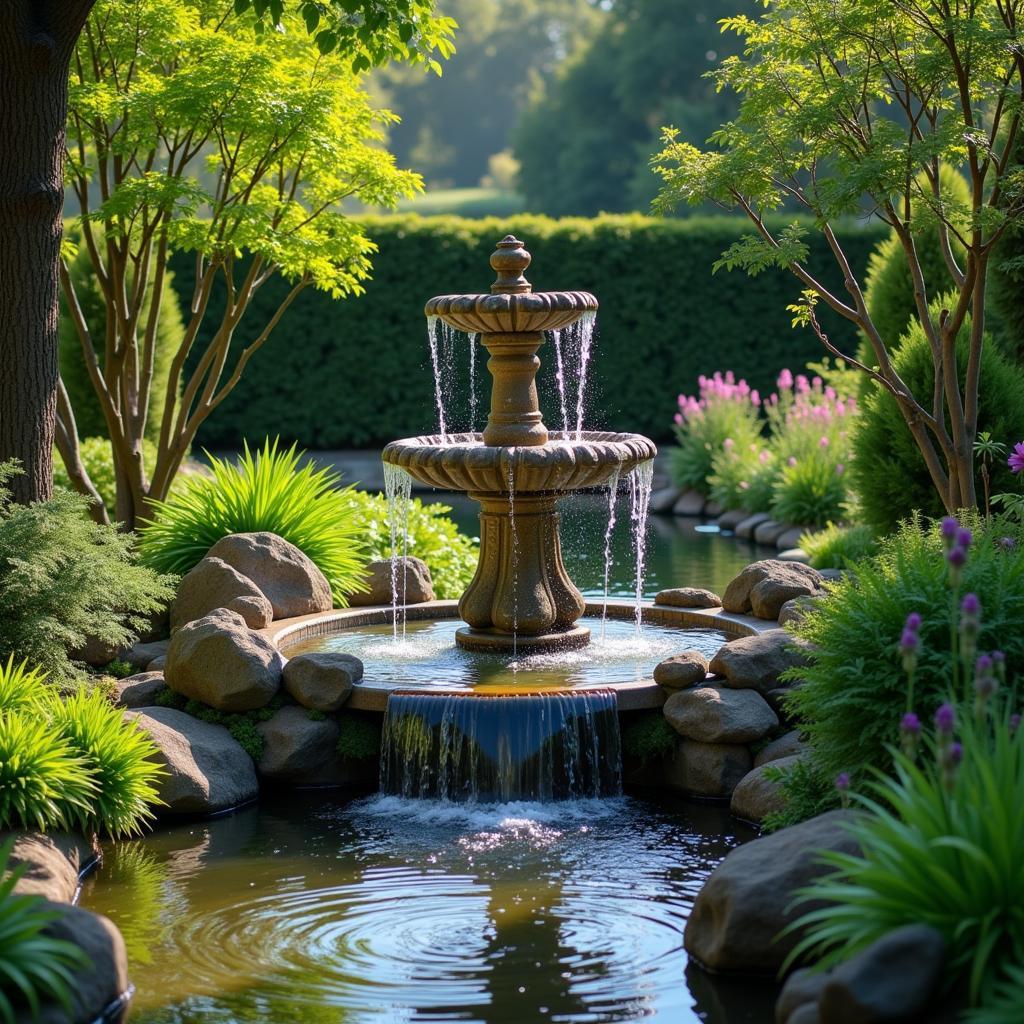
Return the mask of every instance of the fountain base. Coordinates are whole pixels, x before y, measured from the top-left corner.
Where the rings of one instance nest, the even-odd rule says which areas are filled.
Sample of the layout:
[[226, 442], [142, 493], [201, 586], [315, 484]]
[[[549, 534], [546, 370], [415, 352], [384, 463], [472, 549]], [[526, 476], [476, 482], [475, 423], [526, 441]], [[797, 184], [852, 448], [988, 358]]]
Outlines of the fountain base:
[[558, 651], [578, 649], [587, 645], [590, 641], [591, 631], [586, 627], [575, 625], [565, 630], [537, 635], [518, 635], [495, 629], [482, 629], [466, 626], [457, 630], [455, 635], [456, 643], [464, 649], [481, 652], [530, 654], [539, 651]]

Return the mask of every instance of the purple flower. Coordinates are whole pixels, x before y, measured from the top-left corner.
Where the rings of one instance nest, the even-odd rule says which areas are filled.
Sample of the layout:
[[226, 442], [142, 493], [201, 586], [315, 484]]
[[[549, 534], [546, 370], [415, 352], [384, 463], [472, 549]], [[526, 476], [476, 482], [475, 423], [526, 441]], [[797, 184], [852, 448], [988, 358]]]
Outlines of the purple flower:
[[949, 563], [953, 568], [958, 569], [962, 568], [966, 562], [967, 558], [966, 549], [958, 545], [950, 548], [947, 553], [947, 559]]
[[934, 719], [935, 725], [939, 732], [947, 736], [952, 734], [955, 724], [955, 711], [952, 705], [947, 702], [940, 705], [935, 714]]
[[963, 759], [963, 746], [958, 742], [952, 742], [946, 749], [944, 753], [944, 760], [947, 767], [955, 767], [961, 763]]
[[1007, 460], [1007, 465], [1013, 473], [1018, 474], [1024, 471], [1024, 441], [1015, 444], [1012, 452]]
[[1016, 547], [1016, 541], [1011, 537], [1006, 536], [1000, 539], [999, 543], [1001, 548], [1005, 551], [1013, 551]]
[[900, 642], [900, 649], [902, 653], [907, 654], [915, 652], [919, 643], [919, 638], [917, 633], [909, 629], [904, 629]]
[[961, 603], [961, 610], [964, 615], [975, 617], [979, 615], [980, 611], [980, 602], [976, 594], [972, 592], [965, 595]]
[[994, 661], [991, 655], [984, 654], [980, 654], [976, 660], [975, 665], [975, 672], [979, 675], [991, 673], [993, 667]]
[[913, 712], [908, 712], [903, 715], [900, 727], [902, 733], [915, 736], [919, 734], [921, 730], [921, 724], [917, 715]]
[[920, 614], [915, 611], [910, 613], [907, 617], [905, 624], [905, 629], [916, 633], [919, 630], [922, 623], [922, 618]]
[[958, 521], [952, 517], [945, 517], [941, 523], [941, 536], [947, 541], [952, 541], [956, 538], [959, 527]]
[[992, 651], [992, 660], [994, 664], [999, 665], [1005, 664], [1005, 653], [1000, 650]]
[[965, 549], [969, 548], [972, 542], [973, 538], [972, 532], [966, 528], [960, 528], [957, 533], [956, 538], [956, 544]]
[[835, 787], [840, 793], [844, 793], [850, 789], [850, 778], [849, 774], [845, 772], [841, 772], [836, 776], [835, 783]]

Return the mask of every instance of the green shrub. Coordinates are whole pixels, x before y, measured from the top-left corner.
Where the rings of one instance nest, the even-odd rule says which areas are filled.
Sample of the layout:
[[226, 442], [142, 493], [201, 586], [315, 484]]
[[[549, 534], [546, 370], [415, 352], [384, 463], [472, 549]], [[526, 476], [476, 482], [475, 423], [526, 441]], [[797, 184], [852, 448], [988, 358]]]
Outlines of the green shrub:
[[844, 569], [849, 568], [877, 551], [877, 539], [873, 530], [865, 525], [843, 526], [830, 523], [819, 531], [806, 533], [801, 536], [799, 546], [808, 556], [811, 566], [817, 569]]
[[268, 721], [283, 704], [283, 700], [279, 695], [266, 707], [239, 713], [224, 712], [194, 699], [187, 699], [166, 686], [159, 691], [155, 699], [158, 705], [178, 709], [206, 723], [224, 726], [232, 736], [253, 760], [258, 762], [264, 753], [265, 739], [256, 727], [258, 722]]
[[744, 447], [730, 445], [721, 449], [712, 456], [711, 471], [708, 481], [710, 498], [728, 510], [742, 509], [752, 513], [767, 512], [771, 508], [778, 471], [777, 461], [770, 448], [760, 441]]
[[822, 956], [820, 966], [826, 968], [851, 957], [898, 926], [925, 923], [940, 932], [948, 944], [942, 982], [948, 989], [962, 983], [973, 1006], [992, 1000], [1007, 967], [1024, 962], [1024, 859], [1024, 816], [1020, 810], [1020, 796], [1024, 789], [1024, 732], [1010, 727], [1008, 712], [996, 714], [994, 721], [969, 709], [957, 715], [961, 762], [949, 759], [952, 737], [939, 736], [925, 744], [921, 763], [903, 753], [895, 753], [895, 777], [877, 771], [864, 796], [855, 798], [867, 811], [847, 827], [862, 851], [858, 854], [824, 851], [820, 859], [834, 869], [802, 890], [799, 898], [819, 903], [795, 922], [793, 929], [806, 930], [792, 957], [811, 951]]
[[0, 658], [25, 659], [58, 683], [76, 674], [68, 655], [91, 636], [115, 646], [127, 646], [149, 623], [149, 616], [163, 608], [173, 595], [172, 579], [135, 563], [132, 536], [91, 522], [86, 515], [86, 499], [63, 491], [49, 501], [24, 506], [12, 502], [5, 484], [17, 470], [14, 463], [0, 463]]
[[662, 712], [660, 710], [643, 713], [634, 717], [622, 732], [623, 752], [632, 757], [638, 758], [644, 764], [672, 753], [675, 749], [679, 736], [666, 719]]
[[[510, 231], [525, 241], [534, 258], [527, 274], [537, 290], [583, 288], [595, 293], [601, 304], [592, 369], [589, 423], [604, 429], [639, 431], [658, 440], [669, 440], [675, 396], [666, 390], [723, 366], [742, 366], [751, 385], [767, 391], [779, 367], [819, 358], [821, 345], [809, 330], [793, 331], [786, 306], [797, 299], [800, 284], [778, 269], [744, 280], [710, 270], [722, 251], [749, 231], [745, 219], [731, 216], [652, 218], [638, 215], [556, 220], [535, 215], [473, 220], [409, 215], [367, 219], [362, 223], [379, 248], [365, 294], [339, 303], [312, 288], [298, 297], [232, 392], [201, 428], [200, 444], [235, 448], [244, 437], [280, 436], [318, 449], [365, 447], [434, 429], [433, 382], [427, 359], [423, 301], [441, 292], [486, 292], [492, 279], [487, 260], [497, 241]], [[884, 227], [851, 223], [839, 233], [855, 274], [860, 275]], [[248, 315], [254, 323], [266, 322], [287, 290], [288, 283], [273, 277], [255, 294]], [[844, 284], [819, 233], [810, 234], [808, 264], [821, 268], [823, 282], [839, 294]], [[539, 389], [548, 423], [558, 423], [550, 346], [544, 345]], [[851, 325], [823, 309], [822, 327], [843, 350], [855, 351], [857, 341]], [[192, 295], [195, 261], [184, 253], [174, 259], [175, 287], [185, 305]], [[217, 323], [225, 297], [213, 296], [205, 323]], [[464, 400], [455, 409], [454, 421], [461, 430], [469, 415]], [[467, 394], [468, 356], [461, 349], [462, 394]]]
[[[60, 373], [72, 405], [79, 438], [108, 438], [107, 425], [87, 369], [79, 337], [62, 293], [59, 329], [59, 351]], [[153, 372], [145, 437], [156, 442], [160, 431], [171, 364], [184, 339], [185, 329], [172, 272], [165, 277], [155, 338]], [[96, 354], [101, 370], [105, 359], [106, 303], [87, 248], [81, 245], [70, 264], [69, 270], [82, 311], [91, 333]], [[147, 299], [140, 316], [140, 336], [148, 319], [151, 302]]]
[[49, 702], [49, 717], [54, 729], [68, 741], [71, 747], [84, 761], [88, 775], [98, 787], [81, 822], [84, 831], [102, 829], [114, 836], [137, 835], [154, 816], [151, 806], [159, 801], [156, 783], [165, 772], [151, 759], [159, 752], [148, 734], [136, 725], [125, 721], [123, 709], [112, 706], [101, 692], [83, 690], [67, 698], [53, 697]]
[[0, 712], [30, 710], [36, 707], [43, 697], [46, 685], [45, 674], [29, 668], [27, 662], [15, 663], [13, 655], [9, 655], [6, 665], [0, 662]]
[[371, 718], [351, 712], [343, 712], [338, 717], [340, 734], [336, 749], [341, 759], [349, 761], [361, 761], [376, 757], [380, 754], [381, 740], [381, 721], [375, 717]]
[[211, 476], [187, 476], [166, 502], [155, 503], [155, 516], [142, 530], [139, 548], [142, 561], [158, 571], [185, 574], [195, 566], [217, 540], [232, 533], [270, 531], [299, 547], [322, 571], [331, 585], [336, 606], [345, 607], [346, 594], [361, 590], [366, 559], [352, 490], [339, 488], [340, 476], [329, 468], [316, 469], [294, 445], [285, 451], [269, 440], [253, 455], [247, 443], [239, 463], [210, 457]]
[[[881, 543], [877, 556], [857, 564], [799, 621], [786, 627], [807, 644], [807, 665], [790, 671], [789, 678], [800, 683], [787, 697], [787, 708], [810, 743], [813, 772], [787, 778], [785, 788], [792, 802], [776, 824], [797, 820], [795, 807], [834, 800], [830, 780], [847, 771], [856, 784], [870, 765], [888, 764], [887, 746], [897, 743], [899, 718], [906, 705], [906, 688], [898, 645], [907, 616], [913, 611], [922, 615], [915, 708], [922, 719], [931, 714], [951, 688], [950, 635], [956, 619], [955, 602], [951, 600], [943, 544], [937, 528], [914, 519]], [[1024, 670], [1024, 529], [1003, 519], [985, 523], [976, 519], [969, 522], [976, 532], [971, 555], [963, 571], [960, 593], [977, 593], [982, 607], [982, 625], [977, 644], [981, 650], [1003, 649], [1011, 680]], [[803, 790], [812, 784], [818, 787], [812, 794]]]
[[969, 1011], [965, 1018], [966, 1024], [1019, 1024], [1024, 1018], [1024, 964], [1013, 964], [1006, 967], [1004, 978], [995, 980], [991, 994], [984, 1005]]
[[[880, 534], [891, 532], [913, 509], [930, 516], [943, 515], [943, 508], [924, 461], [892, 395], [875, 385], [864, 399], [853, 440], [854, 455], [851, 472], [863, 520]], [[978, 430], [989, 432], [995, 440], [1015, 441], [1024, 426], [1024, 368], [1011, 362], [992, 343], [986, 343], [981, 359]], [[930, 345], [919, 323], [915, 322], [893, 357], [893, 365], [912, 392], [918, 395], [932, 395], [934, 372]], [[995, 465], [992, 474], [992, 492], [1020, 492], [1020, 483], [1003, 463]], [[966, 321], [958, 338], [957, 355], [961, 380], [966, 374], [970, 324]]]
[[69, 1015], [71, 1011], [70, 989], [76, 981], [72, 969], [88, 965], [86, 954], [75, 944], [46, 935], [45, 928], [60, 916], [60, 912], [47, 907], [42, 897], [32, 894], [16, 894], [13, 888], [26, 869], [24, 864], [10, 869], [10, 858], [14, 843], [12, 836], [0, 848], [0, 1021], [11, 1024], [25, 1017], [17, 1012], [20, 1006], [27, 1006], [32, 1019], [36, 1019], [45, 1000], [57, 1001]]
[[[892, 352], [917, 316], [913, 282], [902, 244], [893, 230], [877, 246], [868, 259], [864, 291], [868, 311], [882, 339]], [[919, 201], [912, 206], [912, 221], [921, 223], [914, 232], [915, 247], [929, 295], [936, 295], [949, 289], [953, 285], [942, 254], [938, 223], [925, 204]], [[944, 165], [940, 169], [941, 188], [945, 201], [954, 209], [969, 210], [971, 202], [970, 185], [954, 168]], [[861, 360], [871, 367], [878, 361], [865, 338], [860, 349]], [[951, 233], [950, 246], [959, 265], [964, 265], [964, 248]], [[931, 193], [926, 180], [922, 174], [917, 180], [921, 188]]]
[[72, 828], [88, 814], [97, 791], [97, 786], [87, 773], [88, 764], [62, 734], [55, 731], [47, 718], [32, 709], [0, 711], [0, 829], [29, 828], [44, 831], [50, 828]]
[[789, 464], [783, 465], [773, 489], [772, 516], [782, 522], [813, 525], [823, 524], [842, 518], [846, 506], [847, 492], [844, 476], [845, 465], [836, 462], [831, 451], [823, 450]]
[[[83, 466], [111, 515], [116, 507], [116, 479], [110, 442], [107, 438], [98, 436], [89, 436], [80, 441], [80, 455]], [[63, 462], [55, 448], [54, 453], [54, 485], [70, 490], [74, 489]], [[157, 447], [155, 443], [147, 438], [143, 442], [143, 454], [146, 466], [151, 467], [156, 463]]]
[[[419, 498], [410, 500], [408, 514], [408, 554], [422, 559], [430, 568], [435, 594], [439, 599], [455, 599], [460, 597], [474, 576], [478, 555], [478, 541], [463, 534], [448, 516], [451, 507], [439, 504], [425, 505]], [[368, 559], [375, 560], [389, 558], [392, 552], [386, 497], [353, 490], [349, 495], [359, 513], [361, 530]]]

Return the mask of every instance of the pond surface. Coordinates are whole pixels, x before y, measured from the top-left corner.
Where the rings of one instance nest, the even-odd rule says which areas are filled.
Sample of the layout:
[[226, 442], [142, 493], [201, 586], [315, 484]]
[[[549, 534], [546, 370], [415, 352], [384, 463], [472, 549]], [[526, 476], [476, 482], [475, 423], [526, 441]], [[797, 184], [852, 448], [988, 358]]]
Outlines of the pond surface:
[[589, 687], [649, 679], [656, 663], [683, 649], [698, 649], [710, 659], [728, 639], [723, 632], [713, 629], [666, 627], [645, 623], [638, 635], [634, 622], [593, 616], [580, 619], [578, 623], [591, 629], [591, 642], [581, 649], [525, 654], [518, 656], [470, 651], [456, 646], [455, 631], [464, 624], [459, 619], [409, 621], [396, 643], [391, 623], [348, 629], [302, 641], [287, 648], [289, 658], [313, 651], [339, 651], [357, 656], [364, 664], [366, 678], [376, 684], [442, 687], [446, 689], [507, 689]]
[[127, 939], [132, 979], [138, 988], [130, 1020], [138, 1024], [442, 1022], [595, 1024], [649, 1019], [677, 1024], [762, 1024], [771, 1019], [771, 988], [744, 980], [725, 984], [687, 967], [681, 933], [700, 883], [730, 849], [753, 834], [718, 807], [629, 797], [579, 802], [461, 806], [377, 796], [353, 799], [322, 791], [271, 799], [224, 818], [163, 829], [143, 842], [111, 844], [102, 868], [85, 883], [81, 904], [112, 918]]
[[[717, 527], [694, 518], [665, 515], [648, 516], [644, 595], [651, 598], [661, 589], [676, 586], [706, 587], [720, 594], [745, 565], [757, 559], [774, 556], [774, 550], [719, 532]], [[574, 494], [560, 501], [562, 553], [569, 576], [587, 597], [599, 597], [603, 594], [604, 538], [608, 517], [608, 497], [597, 494]], [[620, 495], [612, 541], [612, 559], [609, 593], [616, 597], [633, 597], [635, 585], [633, 544], [627, 495]], [[479, 536], [478, 505], [469, 498], [444, 492], [425, 492], [415, 496], [452, 506], [452, 517], [464, 533]]]

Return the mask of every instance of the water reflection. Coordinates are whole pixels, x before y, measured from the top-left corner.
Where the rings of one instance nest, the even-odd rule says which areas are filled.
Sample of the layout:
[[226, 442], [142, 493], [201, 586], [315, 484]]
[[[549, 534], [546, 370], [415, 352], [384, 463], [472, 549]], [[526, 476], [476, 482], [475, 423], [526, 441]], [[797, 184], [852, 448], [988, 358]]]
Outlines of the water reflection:
[[380, 796], [345, 803], [324, 794], [291, 795], [220, 820], [164, 830], [144, 843], [118, 845], [83, 893], [83, 905], [111, 916], [130, 939], [131, 973], [138, 990], [131, 1020], [145, 1024], [230, 1024], [252, 1021], [308, 1021], [312, 1024], [467, 1021], [495, 1024], [532, 1021], [613, 1022], [646, 1019], [727, 1024], [768, 1020], [770, 1000], [741, 993], [729, 1002], [703, 974], [687, 989], [681, 931], [699, 884], [726, 851], [747, 836], [720, 808], [621, 799], [564, 803], [458, 806]]

